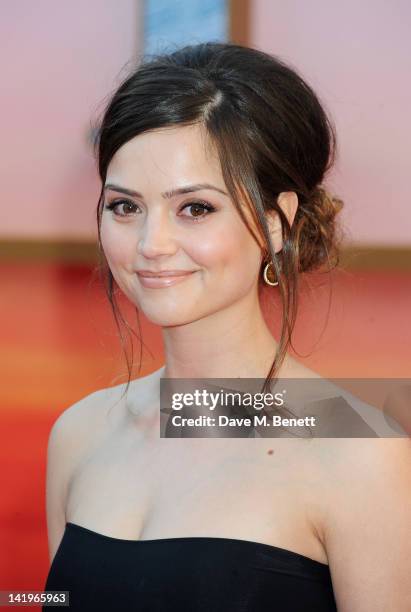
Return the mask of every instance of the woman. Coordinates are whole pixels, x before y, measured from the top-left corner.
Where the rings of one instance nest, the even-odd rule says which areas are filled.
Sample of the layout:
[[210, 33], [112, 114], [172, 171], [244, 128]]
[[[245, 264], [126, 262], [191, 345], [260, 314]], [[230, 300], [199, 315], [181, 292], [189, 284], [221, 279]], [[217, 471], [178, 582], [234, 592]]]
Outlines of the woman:
[[[337, 439], [263, 438], [248, 440], [233, 438], [175, 440], [159, 437], [160, 379], [264, 378], [266, 390], [275, 378], [320, 378], [288, 355], [289, 337], [296, 316], [298, 275], [333, 261], [337, 252], [335, 218], [343, 203], [330, 197], [321, 185], [335, 155], [335, 130], [315, 94], [296, 72], [277, 59], [259, 51], [231, 44], [208, 43], [190, 46], [142, 64], [120, 85], [106, 108], [99, 131], [98, 158], [102, 189], [97, 213], [100, 246], [107, 263], [108, 294], [118, 321], [115, 285], [154, 323], [162, 327], [166, 365], [149, 376], [90, 394], [61, 414], [51, 432], [48, 451], [47, 508], [51, 567], [45, 589], [69, 591], [72, 610], [315, 611], [409, 611], [410, 598], [405, 579], [410, 570], [408, 529], [410, 504], [408, 440]], [[262, 314], [261, 298], [264, 291], [277, 292], [283, 306], [282, 333], [277, 344]]]

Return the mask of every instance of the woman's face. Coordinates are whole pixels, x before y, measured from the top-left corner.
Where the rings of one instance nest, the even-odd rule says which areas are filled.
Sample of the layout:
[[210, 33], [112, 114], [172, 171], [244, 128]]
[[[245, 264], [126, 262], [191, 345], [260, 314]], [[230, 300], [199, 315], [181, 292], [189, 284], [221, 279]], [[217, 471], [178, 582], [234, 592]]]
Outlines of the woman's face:
[[[202, 127], [195, 125], [157, 130], [137, 136], [121, 147], [113, 157], [108, 168], [101, 228], [102, 245], [112, 273], [119, 287], [150, 321], [161, 326], [183, 325], [206, 317], [230, 306], [257, 291], [262, 252], [242, 220], [227, 192], [217, 155], [212, 147], [206, 148], [207, 141]], [[159, 287], [145, 286], [138, 270], [148, 270], [154, 272], [175, 270], [192, 272], [180, 282]], [[250, 218], [245, 206], [244, 213]]]

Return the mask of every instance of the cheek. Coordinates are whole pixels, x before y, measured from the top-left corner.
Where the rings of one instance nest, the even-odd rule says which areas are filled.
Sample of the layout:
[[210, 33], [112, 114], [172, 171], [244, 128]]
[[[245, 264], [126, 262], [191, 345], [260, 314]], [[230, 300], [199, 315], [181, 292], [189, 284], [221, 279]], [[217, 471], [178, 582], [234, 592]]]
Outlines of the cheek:
[[219, 268], [224, 272], [226, 270], [228, 274], [233, 272], [233, 270], [238, 270], [243, 274], [249, 272], [254, 275], [259, 262], [260, 254], [260, 249], [256, 243], [252, 236], [244, 226], [237, 223], [231, 223], [228, 228], [226, 224], [219, 228], [211, 227], [209, 232], [207, 227], [201, 235], [201, 240], [193, 241], [191, 250], [192, 256], [200, 265], [215, 270]]
[[130, 261], [130, 257], [135, 247], [135, 238], [131, 234], [129, 237], [122, 227], [114, 224], [102, 221], [101, 228], [101, 238], [102, 246], [108, 262], [114, 266], [123, 265]]

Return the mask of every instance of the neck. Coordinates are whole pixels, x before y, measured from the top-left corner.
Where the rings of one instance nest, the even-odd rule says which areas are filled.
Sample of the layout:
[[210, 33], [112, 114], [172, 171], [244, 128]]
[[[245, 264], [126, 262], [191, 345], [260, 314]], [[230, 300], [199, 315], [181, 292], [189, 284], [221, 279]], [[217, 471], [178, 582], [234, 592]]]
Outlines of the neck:
[[248, 295], [243, 301], [239, 301], [227, 308], [187, 325], [163, 328], [163, 334], [166, 364], [162, 375], [167, 378], [265, 378], [274, 359], [277, 345], [264, 319], [258, 297], [252, 299]]

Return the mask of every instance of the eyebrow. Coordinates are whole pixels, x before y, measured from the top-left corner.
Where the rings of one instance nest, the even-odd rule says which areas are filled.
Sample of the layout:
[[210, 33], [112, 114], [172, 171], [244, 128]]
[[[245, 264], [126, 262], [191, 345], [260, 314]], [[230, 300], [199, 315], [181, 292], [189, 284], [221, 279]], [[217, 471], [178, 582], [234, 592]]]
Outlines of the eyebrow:
[[[179, 188], [173, 189], [162, 193], [161, 195], [163, 198], [170, 199], [177, 195], [179, 195], [207, 189], [216, 191], [224, 195], [228, 195], [226, 192], [219, 188], [208, 183], [198, 183], [200, 184], [195, 184], [183, 186]], [[142, 199], [144, 199], [142, 194], [140, 192], [133, 190], [114, 184], [109, 183], [104, 186], [104, 190], [111, 190]]]

